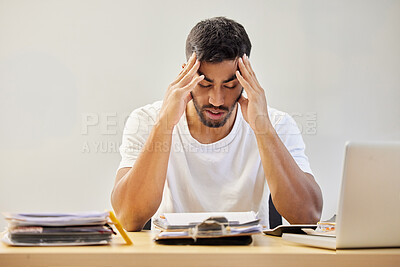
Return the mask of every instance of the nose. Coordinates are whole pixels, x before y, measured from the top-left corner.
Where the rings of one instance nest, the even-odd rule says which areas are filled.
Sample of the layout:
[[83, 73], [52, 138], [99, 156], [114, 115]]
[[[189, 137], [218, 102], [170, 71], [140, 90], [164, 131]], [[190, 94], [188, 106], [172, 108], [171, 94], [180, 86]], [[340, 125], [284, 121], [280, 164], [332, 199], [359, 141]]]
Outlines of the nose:
[[209, 103], [216, 107], [221, 106], [224, 104], [224, 96], [223, 89], [219, 87], [213, 87], [209, 92]]

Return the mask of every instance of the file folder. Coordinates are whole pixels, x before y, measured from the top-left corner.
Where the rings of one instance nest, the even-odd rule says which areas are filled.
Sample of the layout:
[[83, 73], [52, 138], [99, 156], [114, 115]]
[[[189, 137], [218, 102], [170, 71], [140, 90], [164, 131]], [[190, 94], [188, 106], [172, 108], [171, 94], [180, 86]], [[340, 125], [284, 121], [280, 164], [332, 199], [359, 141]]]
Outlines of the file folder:
[[[182, 245], [249, 245], [252, 241], [251, 235], [261, 233], [262, 227], [259, 223], [259, 219], [257, 219], [254, 212], [244, 213], [233, 213], [178, 213], [171, 216], [167, 214], [156, 220], [154, 220], [154, 224], [160, 232], [155, 236], [154, 241], [159, 244]], [[199, 223], [199, 218], [206, 218]], [[180, 224], [170, 224], [170, 222], [177, 222]], [[189, 221], [192, 216], [194, 221]], [[247, 216], [245, 220], [243, 220], [243, 216]], [[213, 216], [207, 218], [210, 215], [217, 215]], [[167, 220], [170, 217], [170, 221]]]

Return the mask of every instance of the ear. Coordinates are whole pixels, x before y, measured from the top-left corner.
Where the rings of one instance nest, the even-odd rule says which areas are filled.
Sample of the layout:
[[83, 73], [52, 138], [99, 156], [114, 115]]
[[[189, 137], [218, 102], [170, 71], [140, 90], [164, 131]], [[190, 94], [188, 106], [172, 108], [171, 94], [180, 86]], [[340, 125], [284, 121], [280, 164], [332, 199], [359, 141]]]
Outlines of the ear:
[[182, 65], [182, 69], [185, 68], [186, 64], [184, 62]]

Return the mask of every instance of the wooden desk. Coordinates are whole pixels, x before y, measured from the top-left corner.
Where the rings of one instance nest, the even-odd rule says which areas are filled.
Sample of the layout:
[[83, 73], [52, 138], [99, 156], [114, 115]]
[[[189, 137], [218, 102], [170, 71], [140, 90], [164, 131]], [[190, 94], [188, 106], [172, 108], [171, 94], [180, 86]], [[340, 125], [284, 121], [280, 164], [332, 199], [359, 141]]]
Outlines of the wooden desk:
[[152, 232], [139, 232], [137, 233], [128, 233], [134, 242], [134, 246], [126, 246], [120, 237], [116, 238], [111, 246], [61, 247], [9, 247], [3, 244], [0, 245], [0, 266], [114, 266], [245, 266], [319, 266], [400, 266], [400, 248], [386, 249], [366, 249], [333, 251], [324, 249], [306, 247], [285, 241], [279, 238], [260, 235], [253, 236], [253, 243], [247, 246], [176, 246], [158, 245], [152, 242]]

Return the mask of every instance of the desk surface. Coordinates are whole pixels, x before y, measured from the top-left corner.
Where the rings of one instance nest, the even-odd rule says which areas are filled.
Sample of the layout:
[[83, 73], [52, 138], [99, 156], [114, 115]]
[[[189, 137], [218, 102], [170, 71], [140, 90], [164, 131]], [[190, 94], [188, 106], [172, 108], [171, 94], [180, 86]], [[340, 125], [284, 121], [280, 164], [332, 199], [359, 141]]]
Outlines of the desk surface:
[[252, 244], [248, 246], [182, 246], [158, 245], [152, 242], [152, 232], [138, 232], [136, 233], [128, 233], [134, 242], [132, 246], [125, 246], [121, 237], [115, 238], [112, 245], [108, 246], [62, 247], [9, 247], [1, 243], [0, 248], [0, 266], [164, 266], [279, 266], [316, 266], [320, 267], [324, 265], [335, 266], [339, 265], [364, 266], [400, 266], [400, 248], [382, 249], [366, 249], [340, 250], [336, 251], [302, 246], [281, 239], [281, 238], [262, 235], [254, 235]]

